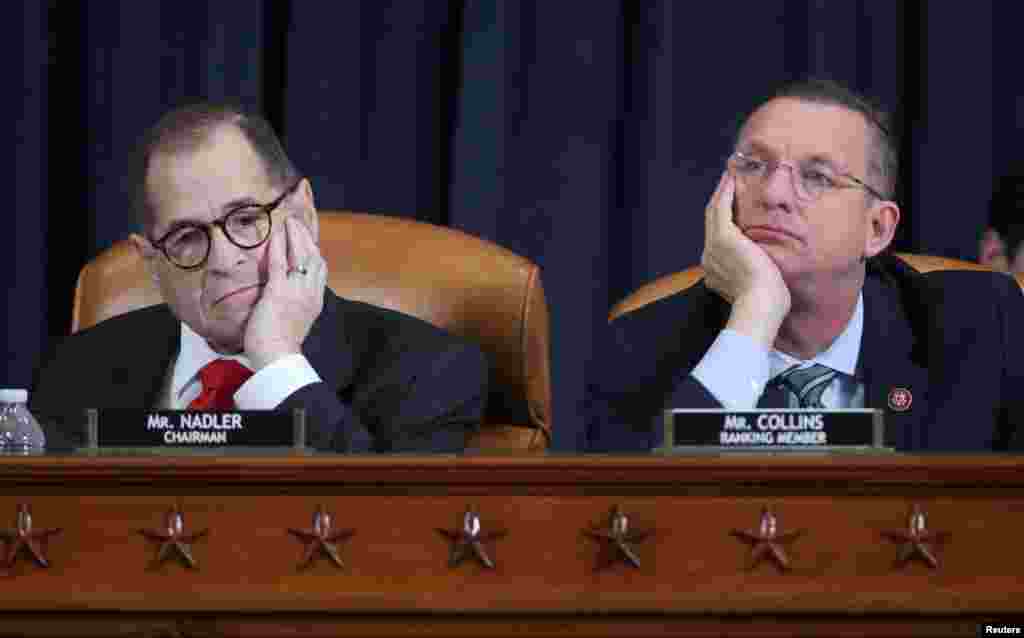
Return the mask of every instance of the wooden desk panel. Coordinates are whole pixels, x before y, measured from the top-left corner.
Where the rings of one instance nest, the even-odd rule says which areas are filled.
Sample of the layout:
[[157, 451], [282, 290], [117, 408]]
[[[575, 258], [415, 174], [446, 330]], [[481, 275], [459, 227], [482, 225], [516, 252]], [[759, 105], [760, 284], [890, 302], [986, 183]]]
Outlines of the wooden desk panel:
[[[0, 571], [0, 635], [160, 635], [332, 635], [340, 629], [380, 636], [413, 628], [426, 635], [515, 634], [525, 627], [542, 634], [639, 635], [686, 630], [713, 636], [719, 626], [739, 635], [839, 634], [848, 630], [868, 635], [973, 635], [981, 618], [1024, 619], [1024, 556], [1017, 548], [1024, 531], [1024, 460], [1010, 457], [808, 457], [750, 456], [722, 458], [343, 458], [182, 458], [100, 457], [8, 458], [0, 460], [0, 528], [12, 527], [18, 503], [30, 503], [36, 527], [63, 527], [48, 545], [49, 569], [38, 568], [23, 553], [13, 568]], [[640, 569], [621, 563], [596, 572], [600, 546], [582, 531], [605, 522], [614, 505], [622, 506], [634, 527], [653, 529], [653, 535], [639, 546]], [[783, 529], [805, 529], [804, 535], [787, 546], [793, 568], [786, 572], [767, 562], [749, 567], [749, 548], [728, 532], [733, 529], [756, 529], [763, 506], [773, 506]], [[904, 529], [911, 505], [923, 505], [930, 529], [951, 531], [952, 539], [938, 550], [938, 570], [916, 561], [897, 568], [898, 545], [882, 537], [882, 531]], [[467, 561], [454, 569], [448, 566], [449, 544], [436, 528], [454, 529], [468, 505], [479, 511], [485, 530], [507, 530], [507, 537], [487, 545], [495, 570]], [[341, 548], [344, 571], [322, 557], [306, 570], [297, 568], [304, 547], [286, 528], [308, 528], [318, 504], [333, 513], [336, 526], [357, 531]], [[168, 507], [182, 508], [188, 531], [211, 530], [194, 548], [197, 570], [172, 561], [154, 566], [157, 546], [136, 531], [160, 527]]]

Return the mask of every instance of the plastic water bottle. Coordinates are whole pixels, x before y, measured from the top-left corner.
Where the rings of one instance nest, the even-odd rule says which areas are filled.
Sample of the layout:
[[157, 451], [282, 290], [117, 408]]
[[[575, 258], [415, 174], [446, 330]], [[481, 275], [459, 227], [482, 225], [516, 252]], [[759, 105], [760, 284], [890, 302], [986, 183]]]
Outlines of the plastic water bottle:
[[0, 453], [7, 454], [25, 454], [42, 453], [45, 448], [45, 436], [39, 424], [30, 413], [27, 408], [28, 392], [23, 389], [0, 389]]

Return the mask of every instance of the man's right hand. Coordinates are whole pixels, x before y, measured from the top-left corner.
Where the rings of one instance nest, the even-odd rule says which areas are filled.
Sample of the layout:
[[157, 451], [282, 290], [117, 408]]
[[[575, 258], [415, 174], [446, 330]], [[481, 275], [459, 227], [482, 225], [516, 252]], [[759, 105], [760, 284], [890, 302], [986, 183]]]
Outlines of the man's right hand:
[[790, 292], [777, 265], [763, 249], [740, 231], [733, 219], [736, 183], [734, 175], [726, 169], [706, 209], [705, 241], [702, 262], [707, 287], [719, 294], [732, 304], [732, 311], [726, 327], [754, 339], [768, 348], [772, 347], [779, 329], [791, 306]]

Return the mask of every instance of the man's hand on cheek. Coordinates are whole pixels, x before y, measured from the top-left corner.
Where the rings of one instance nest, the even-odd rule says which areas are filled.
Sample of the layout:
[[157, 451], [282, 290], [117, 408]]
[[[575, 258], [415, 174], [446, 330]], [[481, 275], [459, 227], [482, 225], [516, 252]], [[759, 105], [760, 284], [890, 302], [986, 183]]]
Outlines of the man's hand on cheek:
[[324, 291], [327, 279], [327, 266], [307, 227], [293, 217], [287, 216], [280, 229], [272, 233], [267, 251], [267, 280], [261, 299], [254, 307], [245, 330], [244, 350], [257, 371], [285, 355], [301, 353], [301, 347], [314, 322], [322, 311]]
[[706, 209], [705, 243], [702, 259], [706, 286], [728, 300], [733, 306], [728, 327], [769, 345], [774, 341], [777, 332], [791, 305], [791, 297], [780, 270], [768, 254], [737, 227], [733, 219], [736, 185], [734, 176], [726, 170]]

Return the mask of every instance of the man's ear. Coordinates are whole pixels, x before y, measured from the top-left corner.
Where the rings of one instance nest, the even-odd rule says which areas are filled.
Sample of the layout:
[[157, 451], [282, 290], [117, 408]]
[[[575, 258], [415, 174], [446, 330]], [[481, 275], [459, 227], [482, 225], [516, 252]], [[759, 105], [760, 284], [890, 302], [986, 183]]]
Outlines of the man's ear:
[[1009, 262], [1006, 252], [1005, 244], [998, 232], [991, 228], [986, 228], [979, 242], [979, 255], [978, 260], [980, 264], [988, 266], [1001, 271], [1005, 271], [1009, 270]]
[[159, 285], [159, 274], [157, 270], [157, 264], [155, 259], [157, 251], [146, 238], [136, 233], [131, 233], [130, 239], [137, 253], [142, 260], [154, 283]]
[[864, 253], [864, 257], [873, 257], [887, 248], [893, 240], [900, 218], [900, 209], [894, 201], [884, 200], [875, 202], [868, 212], [869, 218], [869, 224]]
[[315, 244], [319, 244], [318, 212], [315, 206], [315, 201], [310, 182], [307, 178], [303, 178], [302, 182], [297, 190], [297, 194], [300, 199], [299, 203], [302, 209], [302, 219], [310, 230]]

